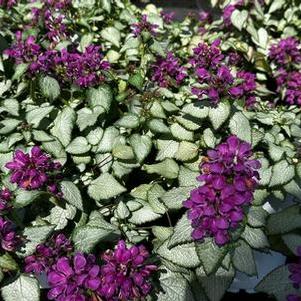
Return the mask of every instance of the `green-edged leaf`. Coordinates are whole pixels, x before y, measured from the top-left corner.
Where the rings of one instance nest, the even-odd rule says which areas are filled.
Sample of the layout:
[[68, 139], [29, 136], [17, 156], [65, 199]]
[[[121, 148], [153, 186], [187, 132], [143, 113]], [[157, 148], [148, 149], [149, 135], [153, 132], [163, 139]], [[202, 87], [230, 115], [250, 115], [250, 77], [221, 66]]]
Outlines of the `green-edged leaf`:
[[231, 17], [231, 21], [234, 26], [240, 30], [242, 30], [242, 29], [245, 24], [248, 17], [248, 11], [244, 10], [241, 11], [237, 9], [235, 9], [232, 14]]
[[267, 226], [268, 234], [273, 235], [278, 234], [282, 234], [287, 233], [293, 230], [297, 229], [301, 227], [301, 220], [300, 207], [298, 206], [293, 206], [286, 208], [281, 211], [274, 214], [270, 215], [267, 222]]
[[105, 200], [116, 196], [126, 191], [126, 188], [119, 183], [112, 175], [108, 173], [104, 173], [99, 176], [99, 177], [92, 181], [88, 188], [88, 193], [93, 199], [98, 201], [103, 200]]
[[293, 294], [297, 292], [293, 287], [292, 285], [292, 281], [289, 279], [290, 273], [287, 266], [280, 266], [271, 272], [266, 276], [263, 278], [261, 282], [257, 285], [256, 290], [258, 292], [262, 292], [266, 293], [270, 295], [274, 295], [279, 301], [282, 300], [286, 300], [287, 295]]
[[40, 226], [30, 226], [25, 228], [22, 234], [26, 242], [24, 246], [22, 246], [21, 250], [16, 253], [21, 257], [25, 257], [30, 255], [34, 253], [37, 245], [42, 243], [45, 242], [49, 235], [51, 234], [55, 227], [54, 225], [44, 225]]
[[178, 245], [192, 242], [193, 240], [191, 235], [193, 228], [192, 230], [191, 222], [187, 217], [187, 213], [185, 213], [182, 217], [177, 223], [174, 229], [174, 232], [170, 238], [168, 244], [168, 248], [172, 248]]
[[151, 174], [154, 173], [158, 174], [166, 178], [170, 179], [174, 179], [178, 177], [179, 170], [179, 166], [178, 165], [174, 160], [168, 158], [163, 161], [159, 163], [150, 165], [145, 164], [144, 166], [143, 166], [146, 171]]
[[3, 270], [9, 270], [7, 271], [18, 270], [19, 268], [19, 267], [17, 263], [9, 253], [6, 253], [0, 256], [0, 268]]
[[183, 207], [183, 202], [188, 199], [189, 195], [190, 195], [190, 191], [194, 189], [196, 187], [189, 186], [187, 187], [185, 187], [173, 188], [165, 193], [166, 194], [162, 195], [161, 199], [166, 206], [168, 208], [173, 210], [180, 209]]
[[227, 249], [225, 247], [221, 247], [217, 246], [213, 240], [208, 238], [204, 242], [200, 242], [196, 243], [196, 248], [197, 254], [207, 275], [208, 275], [212, 274], [216, 272], [227, 253]]
[[168, 134], [170, 131], [169, 127], [165, 124], [163, 120], [158, 118], [155, 118], [148, 121], [148, 126], [151, 131], [157, 133]]
[[216, 108], [210, 108], [209, 113], [209, 118], [212, 124], [214, 129], [217, 130], [228, 118], [230, 114], [231, 108], [229, 102], [220, 102]]
[[193, 143], [186, 141], [181, 141], [179, 145], [179, 147], [175, 156], [176, 159], [180, 161], [189, 161], [195, 158], [198, 154], [199, 149], [197, 145]]
[[150, 152], [152, 147], [152, 141], [150, 137], [145, 135], [143, 136], [142, 136], [138, 134], [134, 134], [130, 136], [129, 140], [132, 147], [135, 155], [138, 161], [139, 162], [143, 162]]
[[195, 244], [193, 243], [183, 244], [175, 247], [171, 249], [168, 248], [168, 241], [166, 241], [158, 248], [157, 252], [159, 256], [174, 263], [183, 267], [190, 268], [194, 268], [200, 265], [200, 261], [197, 255], [195, 248]]
[[38, 107], [31, 110], [27, 112], [26, 117], [26, 119], [28, 123], [33, 125], [34, 128], [37, 128], [42, 120], [44, 118], [49, 115], [49, 114], [53, 109], [55, 107], [51, 106], [45, 106], [43, 107]]
[[71, 107], [66, 107], [61, 111], [59, 112], [55, 120], [54, 121], [54, 125], [52, 129], [51, 130], [51, 134], [55, 136], [62, 144], [62, 145], [66, 147], [71, 141], [71, 135], [74, 124], [76, 119], [76, 115], [74, 111]]
[[192, 141], [194, 140], [194, 136], [193, 132], [187, 130], [183, 127], [177, 123], [173, 123], [170, 128], [172, 135], [177, 139], [181, 141], [183, 140]]
[[27, 275], [22, 274], [15, 280], [2, 288], [1, 291], [4, 301], [39, 301], [40, 299], [40, 291], [39, 287], [38, 280], [34, 278]]
[[114, 125], [117, 127], [121, 127], [133, 129], [138, 127], [139, 125], [139, 117], [135, 114], [128, 113], [130, 114], [123, 115], [120, 119], [116, 121]]
[[[158, 294], [158, 301], [194, 301], [199, 299], [194, 299], [190, 286], [186, 279], [179, 273], [175, 273], [168, 270], [167, 271], [166, 273], [161, 273], [160, 279], [160, 283], [163, 291]], [[165, 270], [164, 266], [163, 269]]]
[[107, 127], [109, 128], [105, 129], [103, 136], [98, 146], [97, 151], [97, 152], [104, 153], [111, 152], [114, 144], [114, 142], [119, 135], [120, 135], [119, 130], [114, 127]]
[[150, 206], [150, 204], [142, 200], [138, 199], [134, 200], [136, 201], [142, 205], [143, 206], [139, 209], [133, 212], [131, 217], [128, 221], [134, 224], [139, 225], [153, 221], [161, 217], [162, 215], [155, 212], [154, 213], [154, 209]]
[[60, 86], [57, 80], [49, 76], [44, 76], [40, 78], [39, 82], [42, 94], [47, 98], [48, 98], [53, 101], [54, 100], [60, 95]]
[[88, 253], [91, 253], [94, 248], [100, 241], [105, 240], [110, 240], [115, 236], [116, 239], [116, 235], [113, 234], [115, 231], [111, 229], [107, 229], [97, 226], [89, 225], [89, 224], [84, 226], [75, 228], [75, 229], [72, 235], [72, 241], [74, 242], [74, 246], [77, 251]]
[[209, 107], [204, 105], [202, 101], [198, 101], [193, 103], [185, 105], [182, 110], [182, 112], [194, 117], [201, 119], [203, 119], [207, 117], [209, 112]]
[[80, 191], [75, 184], [70, 181], [63, 181], [60, 183], [62, 194], [63, 192], [63, 198], [70, 204], [74, 206], [80, 210], [83, 210], [83, 202]]
[[266, 219], [268, 215], [268, 212], [261, 207], [260, 206], [258, 207], [252, 206], [249, 211], [247, 216], [248, 224], [253, 227], [261, 227], [265, 226], [266, 222]]
[[179, 185], [181, 186], [188, 187], [186, 186], [195, 187], [199, 186], [199, 182], [196, 179], [198, 175], [199, 177], [199, 171], [193, 171], [185, 167], [181, 166], [180, 168], [179, 175]]
[[233, 280], [235, 273], [235, 272], [232, 266], [231, 266], [229, 270], [227, 270], [221, 267], [218, 269], [216, 273], [209, 276], [208, 277], [202, 268], [200, 268], [196, 269], [196, 271], [197, 277], [210, 301], [220, 301], [231, 284]]
[[102, 85], [96, 89], [95, 88], [91, 88], [88, 90], [87, 97], [88, 102], [91, 108], [95, 108], [99, 106], [103, 107], [107, 112], [109, 111], [113, 98], [112, 91], [109, 85], [104, 84]]
[[15, 198], [13, 202], [15, 208], [22, 208], [28, 205], [33, 202], [39, 197], [43, 194], [43, 192], [35, 190], [31, 191], [19, 189], [16, 193], [15, 196]]
[[289, 233], [287, 234], [282, 235], [282, 239], [286, 245], [290, 250], [291, 252], [297, 256], [298, 256], [297, 248], [301, 245], [301, 235], [293, 233]]
[[269, 247], [269, 243], [266, 236], [263, 231], [262, 229], [256, 228], [252, 228], [248, 226], [246, 226], [244, 231], [241, 236], [242, 236], [249, 245], [253, 248], [259, 249]]
[[72, 140], [71, 142], [66, 148], [66, 152], [70, 153], [71, 154], [77, 155], [87, 153], [91, 148], [91, 144], [90, 146], [86, 138], [81, 136], [79, 136]]
[[256, 266], [254, 259], [252, 250], [250, 246], [246, 243], [244, 241], [240, 240], [240, 244], [239, 246], [235, 248], [233, 256], [233, 264], [236, 269], [248, 275], [252, 276], [257, 275], [257, 271]]
[[282, 160], [274, 165], [272, 169], [272, 175], [271, 180], [269, 184], [270, 188], [271, 187], [279, 185], [282, 185], [289, 182], [293, 178], [295, 174], [295, 170], [294, 167], [285, 160]]
[[241, 112], [236, 112], [233, 116], [230, 121], [229, 126], [231, 133], [235, 135], [242, 140], [246, 141], [251, 143], [252, 137], [251, 131], [251, 127], [249, 121], [245, 115]]
[[118, 47], [120, 46], [120, 42], [121, 36], [119, 30], [114, 27], [106, 27], [108, 28], [104, 28], [101, 32], [101, 36], [104, 40], [108, 41], [114, 45]]

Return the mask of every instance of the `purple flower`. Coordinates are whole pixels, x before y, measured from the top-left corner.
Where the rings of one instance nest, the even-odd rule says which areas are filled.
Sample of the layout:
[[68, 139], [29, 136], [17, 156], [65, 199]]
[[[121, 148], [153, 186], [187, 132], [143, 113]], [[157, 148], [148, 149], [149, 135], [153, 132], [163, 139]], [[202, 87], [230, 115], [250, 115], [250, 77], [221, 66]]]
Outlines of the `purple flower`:
[[209, 73], [205, 68], [199, 68], [196, 70], [196, 74], [198, 77], [199, 83], [203, 86], [200, 88], [194, 87], [191, 92], [201, 98], [205, 95], [209, 98], [211, 102], [215, 104], [219, 102], [222, 97], [229, 94], [229, 89], [234, 81], [234, 77], [232, 76], [231, 71], [226, 65], [221, 65], [215, 72]]
[[17, 0], [0, 0], [0, 7], [7, 8], [9, 9], [16, 5], [17, 5]]
[[284, 97], [285, 102], [291, 105], [301, 105], [301, 72], [297, 71], [295, 71], [287, 72], [284, 68], [280, 68], [277, 73], [276, 76], [277, 88], [277, 92], [283, 92], [281, 93]]
[[236, 74], [236, 78], [241, 82], [228, 90], [230, 94], [233, 98], [240, 98], [244, 97], [245, 98], [246, 106], [249, 107], [253, 106], [255, 101], [256, 101], [255, 95], [254, 93], [256, 89], [256, 75], [252, 73], [244, 71], [241, 71]]
[[[301, 247], [300, 245], [297, 249], [297, 253], [298, 259], [296, 263], [292, 263], [288, 265], [288, 269], [290, 272], [291, 273], [289, 277], [295, 289], [299, 289], [301, 285]], [[301, 301], [301, 296], [291, 294], [287, 296], [287, 301]]]
[[211, 16], [210, 12], [206, 11], [200, 11], [199, 14], [199, 20], [202, 24], [211, 23], [212, 23], [212, 14]]
[[12, 198], [12, 194], [9, 189], [5, 188], [3, 188], [0, 193], [0, 214], [3, 213], [5, 213], [12, 208], [11, 200]]
[[61, 168], [61, 164], [58, 162], [53, 162], [52, 158], [47, 154], [43, 152], [37, 145], [31, 149], [30, 155], [29, 153], [25, 153], [21, 150], [17, 150], [14, 154], [13, 159], [11, 162], [6, 163], [5, 167], [9, 169], [11, 172], [10, 182], [18, 184], [17, 185], [21, 188], [29, 190], [39, 189], [47, 185], [51, 193], [57, 194], [58, 190], [55, 184], [55, 180], [60, 177], [59, 172]]
[[51, 288], [49, 291], [47, 296], [49, 300], [64, 301], [89, 301], [90, 292], [96, 291], [100, 285], [100, 267], [95, 262], [95, 256], [91, 255], [85, 255], [81, 253], [78, 253], [69, 258], [67, 257], [60, 257], [55, 264], [53, 264], [47, 275], [48, 282]]
[[50, 240], [43, 244], [38, 245], [34, 254], [26, 257], [25, 260], [25, 273], [34, 273], [38, 274], [42, 272], [47, 272], [54, 263], [61, 257], [66, 256], [73, 251], [73, 247], [70, 240], [66, 238], [64, 234], [59, 234], [53, 236]]
[[191, 59], [190, 60], [190, 64], [195, 68], [204, 68], [208, 69], [209, 68], [216, 69], [224, 58], [224, 56], [221, 52], [220, 48], [219, 47], [221, 40], [217, 39], [209, 46], [208, 44], [204, 43], [200, 43], [197, 47], [193, 49], [193, 55]]
[[33, 64], [37, 59], [41, 52], [41, 47], [37, 44], [36, 43], [36, 39], [34, 36], [30, 36], [25, 40], [23, 40], [22, 35], [23, 35], [21, 31], [17, 31], [19, 32], [16, 32], [16, 43], [10, 48], [5, 50], [4, 53], [9, 56], [9, 57], [14, 59], [17, 64], [26, 63], [30, 64], [30, 70], [31, 68], [31, 64]]
[[230, 4], [226, 6], [225, 7], [223, 11], [223, 16], [224, 26], [227, 27], [231, 26], [232, 24], [231, 18], [232, 14], [236, 8], [236, 6], [231, 4]]
[[166, 58], [160, 57], [158, 57], [156, 63], [151, 67], [153, 67], [153, 71], [152, 80], [158, 83], [160, 87], [167, 87], [176, 85], [177, 86], [181, 84], [184, 79], [187, 75], [186, 73], [186, 69], [180, 65], [178, 58], [175, 57], [173, 53], [169, 52], [168, 52]]
[[295, 295], [291, 295], [293, 294], [287, 296], [287, 301], [301, 301], [301, 296]]
[[225, 143], [222, 143], [213, 150], [209, 150], [206, 157], [200, 166], [202, 173], [197, 179], [204, 184], [199, 187], [191, 191], [190, 198], [183, 203], [184, 207], [188, 208], [188, 217], [191, 221], [193, 229], [192, 236], [195, 240], [201, 240], [207, 237], [214, 237], [215, 241], [217, 245], [223, 245], [229, 242], [231, 235], [230, 231], [237, 228], [244, 217], [244, 206], [249, 205], [253, 198], [253, 193], [256, 187], [259, 177], [259, 173], [255, 170], [261, 167], [259, 161], [250, 159], [252, 155], [251, 144], [242, 141], [235, 136], [230, 136]]
[[169, 12], [161, 11], [160, 14], [163, 19], [163, 21], [167, 24], [171, 24], [174, 18], [175, 14], [175, 12]]
[[157, 30], [158, 26], [157, 24], [151, 24], [147, 19], [147, 15], [142, 15], [140, 21], [136, 23], [132, 24], [132, 32], [136, 38], [142, 34], [142, 32], [147, 32], [151, 34], [153, 36], [157, 34]]
[[0, 217], [0, 229], [1, 247], [2, 251], [5, 250], [3, 251], [15, 252], [18, 247], [20, 246], [21, 242], [20, 235], [19, 237], [16, 233], [15, 226], [12, 221], [9, 220], [1, 216]]
[[76, 51], [67, 51], [65, 48], [60, 51], [52, 50], [47, 51], [39, 57], [37, 64], [35, 67], [38, 72], [52, 75], [60, 80], [64, 82], [70, 82], [82, 87], [88, 87], [97, 85], [106, 80], [102, 71], [109, 70], [110, 66], [108, 62], [103, 60], [103, 56], [99, 46], [89, 45], [83, 53]]
[[103, 258], [105, 262], [101, 269], [101, 284], [98, 291], [101, 297], [102, 297], [109, 301], [125, 300], [141, 300], [151, 292], [152, 288], [150, 278], [153, 272], [157, 270], [157, 266], [145, 263], [150, 255], [144, 246], [133, 246], [127, 249], [125, 242], [121, 240], [114, 251], [110, 250], [104, 253]]
[[242, 57], [236, 52], [230, 52], [228, 55], [228, 63], [233, 66], [237, 66], [241, 64], [242, 60]]
[[71, 5], [72, 1], [70, 0], [44, 0], [44, 3], [48, 6], [55, 9], [60, 10], [68, 9]]
[[301, 58], [300, 43], [295, 37], [287, 37], [289, 38], [281, 39], [277, 44], [273, 44], [270, 48], [269, 53], [269, 57], [271, 61], [275, 62], [276, 65], [283, 68], [289, 68], [291, 64], [297, 64], [301, 62]]

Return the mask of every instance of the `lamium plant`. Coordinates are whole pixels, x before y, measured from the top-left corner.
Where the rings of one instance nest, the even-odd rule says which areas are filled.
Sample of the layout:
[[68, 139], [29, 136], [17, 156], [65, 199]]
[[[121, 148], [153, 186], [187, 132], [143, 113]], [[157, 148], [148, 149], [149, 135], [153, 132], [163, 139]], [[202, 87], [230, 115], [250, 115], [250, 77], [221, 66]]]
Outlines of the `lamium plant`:
[[0, 0], [0, 246], [0, 284], [2, 299], [6, 301], [46, 300], [69, 301], [133, 301], [144, 300], [173, 301], [221, 301], [242, 273], [251, 277], [258, 275], [257, 256], [275, 251], [287, 257], [287, 263], [259, 278], [255, 290], [280, 300], [300, 301], [301, 195], [301, 70], [300, 5], [298, 1], [270, 0], [212, 1], [215, 11], [190, 13], [182, 22], [175, 19], [174, 15], [150, 4], [141, 10], [128, 0]]

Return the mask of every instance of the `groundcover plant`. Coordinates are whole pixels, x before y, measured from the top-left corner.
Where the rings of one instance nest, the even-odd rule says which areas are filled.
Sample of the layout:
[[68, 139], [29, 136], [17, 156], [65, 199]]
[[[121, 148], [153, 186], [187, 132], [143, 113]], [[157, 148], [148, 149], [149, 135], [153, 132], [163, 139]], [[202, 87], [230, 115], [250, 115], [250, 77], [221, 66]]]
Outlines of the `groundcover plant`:
[[156, 300], [167, 301], [216, 301], [221, 299], [233, 281], [237, 270], [253, 277], [257, 275], [254, 250], [265, 253], [275, 250], [287, 256], [287, 263], [266, 275], [255, 289], [273, 296], [278, 300], [301, 301], [301, 215], [300, 211], [301, 189], [301, 85], [300, 0], [259, 0], [211, 1], [222, 17], [213, 18], [208, 11], [190, 15], [180, 22], [173, 20], [173, 15], [151, 5], [142, 10], [125, 0], [0, 0], [0, 164], [1, 172], [0, 213], [0, 267], [1, 293], [4, 301], [34, 301], [43, 300], [76, 301]]

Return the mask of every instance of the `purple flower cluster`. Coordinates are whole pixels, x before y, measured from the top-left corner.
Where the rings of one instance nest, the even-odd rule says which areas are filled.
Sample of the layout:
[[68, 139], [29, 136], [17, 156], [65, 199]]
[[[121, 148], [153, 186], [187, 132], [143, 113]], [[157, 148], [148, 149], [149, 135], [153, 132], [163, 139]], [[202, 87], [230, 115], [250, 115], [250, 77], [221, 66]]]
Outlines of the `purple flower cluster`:
[[56, 180], [61, 177], [60, 173], [61, 165], [59, 162], [54, 162], [50, 156], [42, 151], [37, 145], [31, 149], [30, 155], [29, 153], [25, 153], [21, 150], [17, 150], [14, 154], [13, 159], [11, 162], [6, 163], [5, 167], [9, 169], [11, 172], [10, 182], [18, 184], [16, 185], [21, 188], [28, 190], [40, 189], [46, 186], [51, 193], [58, 195], [60, 195], [56, 182]]
[[276, 44], [274, 44], [270, 47], [269, 52], [269, 56], [270, 60], [276, 64], [277, 66], [285, 68], [290, 67], [291, 64], [297, 64], [301, 62], [301, 52], [300, 50], [301, 46], [299, 41], [294, 37], [287, 37], [289, 38], [282, 39]]
[[23, 39], [23, 35], [21, 31], [17, 31], [16, 34], [16, 40], [15, 44], [13, 44], [11, 48], [5, 50], [5, 54], [14, 59], [17, 64], [29, 64], [29, 69], [32, 70], [34, 69], [34, 63], [38, 58], [41, 52], [41, 47], [36, 43], [36, 39], [34, 36], [30, 36], [25, 39]]
[[0, 7], [4, 8], [8, 8], [9, 9], [16, 5], [17, 4], [17, 0], [0, 0]]
[[230, 231], [237, 228], [244, 217], [244, 206], [249, 205], [253, 199], [253, 193], [256, 187], [259, 177], [259, 173], [255, 170], [260, 168], [260, 161], [251, 159], [252, 153], [251, 144], [242, 141], [235, 136], [230, 136], [225, 143], [222, 143], [213, 150], [209, 150], [206, 157], [200, 166], [202, 173], [198, 178], [203, 184], [199, 187], [191, 191], [190, 198], [183, 203], [184, 207], [189, 208], [188, 217], [191, 221], [194, 229], [191, 236], [196, 240], [201, 240], [207, 237], [214, 237], [215, 241], [217, 245], [223, 245], [229, 242], [230, 238]]
[[163, 21], [167, 24], [171, 24], [174, 18], [175, 14], [175, 12], [169, 12], [161, 11], [160, 14], [163, 19]]
[[153, 69], [152, 81], [153, 81], [157, 82], [160, 87], [164, 87], [177, 86], [181, 84], [184, 79], [187, 75], [186, 73], [186, 69], [180, 65], [178, 58], [176, 58], [174, 54], [170, 52], [168, 52], [166, 58], [160, 57], [157, 58], [157, 60], [153, 66], [152, 65]]
[[47, 272], [56, 261], [61, 257], [66, 256], [73, 251], [73, 247], [70, 240], [67, 239], [64, 234], [59, 234], [53, 236], [49, 241], [44, 244], [38, 245], [34, 254], [26, 257], [25, 260], [25, 272], [30, 273], [34, 273], [38, 274], [42, 272]]
[[278, 44], [273, 44], [270, 49], [269, 55], [269, 59], [276, 65], [276, 70], [275, 75], [277, 86], [277, 91], [283, 95], [284, 99], [288, 104], [292, 105], [294, 104], [301, 105], [301, 73], [299, 70], [299, 66], [301, 62], [301, 44], [295, 37], [290, 37], [285, 39], [281, 39]]
[[[300, 245], [297, 249], [298, 260], [296, 263], [292, 263], [288, 265], [288, 268], [291, 274], [290, 273], [289, 279], [291, 280], [294, 287], [294, 288], [299, 289], [301, 285], [301, 247]], [[287, 296], [287, 301], [301, 301], [301, 296], [291, 294]]]
[[40, 23], [44, 25], [44, 29], [46, 29], [46, 35], [50, 41], [55, 44], [59, 42], [68, 36], [68, 31], [65, 23], [66, 19], [65, 11], [69, 8], [71, 4], [71, 0], [42, 0], [43, 4], [42, 8], [38, 8], [34, 7], [31, 12], [33, 17], [30, 26], [34, 26]]
[[64, 301], [70, 300], [79, 301], [85, 301], [92, 300], [88, 297], [91, 291], [94, 292], [99, 288], [100, 282], [100, 266], [95, 263], [96, 259], [94, 255], [86, 255], [81, 253], [77, 253], [73, 256], [69, 257], [60, 257], [55, 264], [53, 264], [50, 270], [47, 274], [48, 283], [51, 288], [49, 291], [47, 296], [49, 300]]
[[31, 74], [39, 73], [52, 75], [60, 80], [60, 81], [73, 83], [81, 87], [85, 87], [94, 86], [106, 80], [102, 72], [110, 69], [110, 65], [107, 61], [103, 60], [103, 55], [99, 46], [91, 45], [87, 47], [83, 53], [81, 53], [76, 50], [70, 52], [66, 49], [62, 49], [61, 51], [53, 50], [42, 51], [39, 45], [35, 44], [35, 39], [31, 36], [25, 41], [19, 41], [6, 51], [6, 54], [15, 59], [17, 64], [24, 63], [30, 63], [30, 70]]
[[20, 246], [21, 242], [21, 238], [17, 235], [16, 231], [15, 226], [12, 221], [8, 219], [1, 216], [0, 217], [0, 230], [1, 246], [0, 250], [2, 251], [6, 251], [13, 252]]
[[134, 246], [127, 248], [125, 242], [120, 240], [115, 250], [109, 250], [104, 253], [102, 257], [104, 263], [101, 265], [97, 264], [95, 256], [91, 254], [73, 253], [73, 247], [70, 241], [61, 233], [52, 237], [49, 242], [39, 245], [34, 254], [25, 258], [25, 272], [39, 274], [42, 272], [46, 273], [50, 289], [48, 293], [48, 299], [52, 300], [61, 301], [69, 300], [80, 301], [105, 300], [106, 301], [141, 300], [151, 292], [152, 286], [150, 280], [151, 276], [157, 269], [156, 265], [148, 264], [149, 254], [144, 246]]
[[220, 40], [215, 40], [210, 47], [205, 43], [201, 43], [193, 50], [194, 54], [190, 61], [191, 66], [194, 68], [199, 86], [192, 88], [192, 93], [197, 95], [201, 100], [205, 94], [214, 104], [219, 102], [221, 98], [227, 96], [233, 99], [239, 99], [244, 98], [246, 106], [248, 107], [254, 104], [255, 100], [256, 79], [255, 75], [249, 72], [241, 71], [237, 72], [235, 76], [232, 73], [231, 68], [226, 65], [226, 61], [231, 65], [235, 65], [232, 63], [237, 63], [237, 56], [233, 57], [234, 56], [225, 57], [221, 52], [219, 47], [220, 43]]
[[6, 188], [3, 188], [0, 193], [0, 214], [6, 213], [8, 211], [12, 208], [11, 200], [12, 198], [12, 194], [10, 190]]
[[136, 23], [132, 24], [132, 32], [135, 37], [139, 37], [143, 32], [146, 32], [152, 35], [153, 36], [157, 34], [157, 31], [158, 25], [150, 23], [147, 19], [147, 15], [142, 15], [140, 21]]
[[123, 300], [141, 300], [151, 292], [152, 286], [150, 282], [150, 277], [153, 272], [157, 270], [157, 266], [152, 264], [147, 264], [146, 262], [149, 256], [148, 252], [144, 246], [134, 246], [130, 248], [127, 248], [125, 242], [121, 240], [114, 251], [110, 250], [104, 253], [103, 257], [102, 257], [105, 263], [101, 268], [101, 283], [99, 291], [101, 297], [108, 301]]

